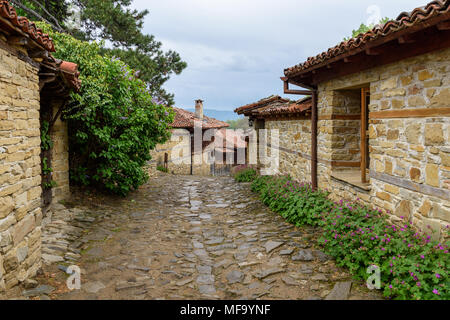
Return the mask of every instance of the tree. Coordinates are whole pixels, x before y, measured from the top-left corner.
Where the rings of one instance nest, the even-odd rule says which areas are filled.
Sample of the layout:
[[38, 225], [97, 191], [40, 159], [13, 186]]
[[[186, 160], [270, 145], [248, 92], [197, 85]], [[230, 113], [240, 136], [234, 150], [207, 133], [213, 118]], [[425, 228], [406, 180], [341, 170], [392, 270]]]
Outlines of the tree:
[[82, 85], [79, 93], [72, 93], [64, 118], [68, 120], [69, 129], [70, 175], [72, 182], [100, 187], [124, 196], [147, 181], [148, 176], [144, 168], [147, 162], [151, 159], [150, 152], [157, 144], [164, 143], [170, 136], [170, 126], [174, 117], [173, 109], [160, 104], [151, 95], [144, 82], [136, 77], [136, 72], [118, 58], [101, 53], [101, 46], [96, 42], [87, 42], [78, 40], [67, 34], [55, 32], [45, 23], [37, 23], [41, 28], [53, 38], [56, 47], [55, 58], [78, 63]]
[[248, 118], [246, 117], [244, 118], [242, 118], [234, 120], [230, 120], [226, 121], [230, 126], [229, 125], [229, 129], [242, 129], [244, 130], [249, 129], [249, 125]]
[[[347, 38], [344, 38], [344, 40], [349, 40], [356, 37], [360, 34], [365, 33], [369, 31], [375, 27], [374, 23], [368, 26], [362, 23], [358, 29], [352, 31], [352, 36]], [[378, 24], [380, 25], [384, 25], [386, 23], [391, 19], [387, 17], [386, 17], [382, 19], [381, 19]]]
[[[53, 29], [60, 32], [64, 31], [72, 35], [77, 39], [86, 41], [95, 40], [106, 40], [110, 43], [112, 48], [103, 46], [100, 53], [119, 57], [132, 68], [139, 71], [139, 78], [146, 82], [153, 96], [158, 98], [170, 105], [174, 104], [174, 95], [166, 92], [162, 87], [172, 74], [180, 74], [187, 65], [175, 51], [164, 52], [161, 48], [162, 44], [151, 35], [144, 34], [142, 31], [145, 17], [149, 14], [148, 10], [139, 11], [130, 9], [132, 0], [42, 0], [11, 0], [20, 9], [20, 13], [34, 20], [41, 20], [51, 25]], [[69, 23], [74, 15], [71, 11], [76, 11], [79, 18], [79, 24]]]

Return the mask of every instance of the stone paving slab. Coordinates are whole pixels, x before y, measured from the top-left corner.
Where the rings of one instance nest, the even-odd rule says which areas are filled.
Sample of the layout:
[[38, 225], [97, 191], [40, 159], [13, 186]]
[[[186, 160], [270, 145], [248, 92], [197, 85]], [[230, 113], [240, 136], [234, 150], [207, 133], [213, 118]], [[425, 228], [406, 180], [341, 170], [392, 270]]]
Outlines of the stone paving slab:
[[[349, 286], [350, 276], [346, 271], [337, 267], [332, 259], [313, 246], [319, 231], [312, 228], [299, 229], [289, 224], [262, 204], [247, 184], [239, 184], [229, 177], [210, 178], [161, 174], [125, 199], [103, 196], [80, 197], [75, 199], [75, 208], [66, 214], [79, 217], [64, 223], [70, 225], [81, 222], [81, 226], [70, 230], [77, 233], [77, 237], [67, 242], [60, 242], [48, 232], [46, 240], [50, 244], [68, 248], [76, 244], [78, 250], [68, 256], [53, 249], [52, 253], [65, 259], [62, 263], [58, 258], [46, 257], [57, 261], [44, 266], [44, 273], [53, 273], [62, 284], [65, 280], [64, 267], [73, 264], [81, 267], [81, 290], [60, 292], [50, 296], [54, 299], [288, 299], [324, 299], [331, 293], [331, 298], [342, 297], [353, 299], [379, 299], [380, 295], [365, 288], [356, 282]], [[56, 233], [59, 227], [52, 227]], [[66, 259], [71, 256], [75, 261]]]

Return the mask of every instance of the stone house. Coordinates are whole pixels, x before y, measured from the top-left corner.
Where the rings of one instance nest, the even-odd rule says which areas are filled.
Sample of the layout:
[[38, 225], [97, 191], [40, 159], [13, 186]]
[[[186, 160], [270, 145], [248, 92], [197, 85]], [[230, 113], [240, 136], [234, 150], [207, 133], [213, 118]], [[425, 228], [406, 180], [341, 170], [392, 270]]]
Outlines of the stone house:
[[242, 130], [232, 130], [223, 128], [217, 131], [215, 135], [214, 146], [215, 153], [214, 154], [214, 160], [213, 175], [219, 176], [220, 175], [227, 175], [231, 173], [233, 168], [239, 165], [244, 165], [249, 162], [247, 148], [249, 144], [249, 133]]
[[[230, 126], [225, 122], [205, 116], [203, 110], [203, 100], [196, 100], [195, 113], [182, 109], [173, 107], [175, 114], [175, 118], [171, 126], [173, 128], [171, 139], [164, 144], [157, 146], [151, 153], [152, 160], [149, 163], [149, 171], [151, 175], [155, 173], [158, 166], [166, 168], [171, 174], [190, 175], [201, 175], [205, 176], [214, 174], [215, 150], [214, 137], [217, 130]], [[196, 131], [200, 139], [196, 139], [197, 143], [194, 141], [195, 135]]]
[[[271, 107], [276, 101], [245, 111], [238, 109], [252, 118], [256, 128], [280, 129], [280, 138], [278, 149], [280, 156], [280, 168], [282, 173], [289, 173], [299, 180], [312, 181], [314, 186], [330, 190], [334, 198], [358, 201], [382, 209], [395, 224], [403, 217], [422, 230], [432, 233], [435, 238], [446, 236], [444, 231], [450, 223], [450, 0], [441, 0], [402, 14], [396, 19], [340, 44], [319, 55], [286, 70], [283, 78], [285, 94], [307, 95], [311, 98], [293, 104], [282, 101], [284, 105]], [[301, 90], [290, 89], [290, 85], [299, 86]]]
[[[55, 60], [50, 53], [55, 51], [52, 40], [32, 23], [25, 18], [17, 16], [15, 9], [6, 1], [2, 0], [0, 4], [0, 293], [35, 275], [41, 264], [41, 222], [45, 208], [53, 199], [60, 200], [67, 196], [69, 192], [67, 126], [59, 117], [71, 90], [78, 90], [80, 86], [76, 64]], [[41, 151], [41, 130], [44, 126], [48, 128], [48, 132], [54, 144], [52, 149]], [[44, 167], [53, 167], [53, 172], [43, 172]], [[49, 188], [50, 181], [56, 182], [57, 187]]]

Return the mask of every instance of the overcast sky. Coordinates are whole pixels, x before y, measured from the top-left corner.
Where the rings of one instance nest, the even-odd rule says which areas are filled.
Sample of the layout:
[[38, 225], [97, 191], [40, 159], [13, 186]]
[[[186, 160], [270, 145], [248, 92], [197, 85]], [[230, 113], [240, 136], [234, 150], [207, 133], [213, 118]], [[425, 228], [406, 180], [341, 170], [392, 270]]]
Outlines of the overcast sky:
[[304, 61], [310, 56], [316, 55], [338, 44], [363, 22], [377, 15], [377, 10], [369, 10], [372, 5], [378, 6], [381, 17], [395, 18], [403, 11], [410, 11], [417, 7], [425, 5], [427, 0], [286, 0], [134, 0], [134, 6], [139, 9], [146, 9], [150, 11], [145, 24], [144, 31], [155, 36], [157, 40], [162, 42], [164, 49], [171, 49], [177, 51], [188, 65], [181, 75], [175, 75], [166, 83], [165, 88], [175, 94], [176, 107], [185, 108], [193, 107], [195, 99], [203, 99], [206, 109], [231, 110], [273, 94], [282, 95], [282, 83], [280, 79], [284, 69]]

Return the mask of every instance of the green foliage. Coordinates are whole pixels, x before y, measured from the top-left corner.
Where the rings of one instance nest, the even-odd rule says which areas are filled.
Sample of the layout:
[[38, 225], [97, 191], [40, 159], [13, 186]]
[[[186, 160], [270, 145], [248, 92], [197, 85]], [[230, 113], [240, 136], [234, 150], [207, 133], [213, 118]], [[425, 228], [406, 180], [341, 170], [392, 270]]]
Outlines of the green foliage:
[[[344, 40], [349, 40], [349, 39], [357, 37], [360, 34], [366, 33], [375, 27], [373, 24], [368, 26], [362, 23], [358, 29], [352, 31], [352, 36], [347, 38], [344, 38]], [[384, 25], [386, 23], [391, 19], [387, 17], [386, 17], [382, 19], [381, 19], [378, 24], [380, 25]]]
[[248, 118], [239, 118], [241, 119], [234, 120], [230, 120], [226, 121], [230, 126], [229, 125], [229, 129], [241, 129], [245, 130], [249, 128], [249, 125]]
[[302, 184], [294, 181], [289, 177], [263, 176], [257, 178], [252, 184], [252, 190], [260, 194], [261, 200], [274, 211], [280, 214], [288, 221], [298, 226], [309, 225], [323, 228], [323, 234], [319, 241], [325, 252], [335, 257], [338, 265], [348, 267], [357, 279], [366, 280], [370, 275], [366, 273], [369, 265], [377, 265], [381, 270], [381, 277], [383, 294], [387, 297], [397, 299], [424, 299], [428, 300], [439, 299], [448, 300], [450, 296], [449, 274], [450, 258], [448, 249], [449, 243], [441, 244], [430, 240], [430, 236], [419, 233], [413, 229], [410, 223], [405, 221], [401, 226], [390, 225], [380, 211], [370, 209], [360, 205], [342, 201], [338, 202], [333, 202], [327, 198], [328, 192], [312, 190], [310, 184]]
[[234, 174], [234, 180], [240, 183], [245, 182], [250, 182], [254, 181], [257, 177], [258, 175], [256, 170], [252, 168], [248, 168], [244, 166], [240, 169], [237, 169]]
[[53, 169], [48, 166], [48, 158], [46, 157], [45, 156], [42, 160], [42, 173], [45, 175], [47, 175], [51, 173], [52, 171], [53, 173]]
[[45, 189], [50, 189], [56, 187], [57, 185], [56, 181], [52, 180], [51, 181], [43, 183], [44, 190]]
[[160, 143], [164, 143], [170, 136], [170, 125], [174, 116], [173, 110], [157, 103], [148, 91], [144, 82], [136, 77], [134, 71], [119, 59], [100, 54], [101, 46], [95, 42], [90, 43], [74, 39], [70, 35], [53, 32], [48, 25], [40, 23], [39, 26], [53, 38], [57, 49], [54, 57], [78, 63], [82, 87], [80, 93], [72, 93], [68, 109], [63, 115], [69, 122], [71, 181], [82, 184], [103, 187], [118, 194], [125, 195], [147, 181], [148, 176], [143, 167], [150, 158], [149, 151]]
[[50, 136], [49, 131], [49, 122], [45, 121], [43, 121], [41, 125], [41, 149], [44, 151], [50, 150], [53, 146], [53, 143]]
[[[62, 30], [80, 40], [88, 41], [97, 40], [107, 40], [112, 45], [107, 47], [102, 45], [100, 53], [104, 55], [117, 56], [134, 70], [139, 70], [139, 78], [147, 83], [152, 96], [164, 101], [170, 105], [174, 104], [173, 94], [167, 93], [163, 88], [163, 84], [169, 79], [172, 74], [179, 74], [186, 68], [187, 64], [181, 60], [179, 54], [173, 51], [162, 51], [162, 43], [155, 40], [154, 36], [143, 33], [144, 21], [149, 12], [148, 10], [139, 11], [131, 9], [132, 0], [76, 0], [72, 1], [66, 0], [61, 1], [45, 0], [14, 0], [16, 4], [22, 4], [25, 8], [29, 8], [33, 11], [20, 9], [20, 14], [28, 17], [33, 20], [43, 20], [52, 24], [54, 30], [62, 32]], [[76, 23], [68, 23], [75, 18]], [[74, 9], [74, 15], [70, 9]]]
[[168, 169], [166, 167], [159, 165], [157, 166], [157, 170], [165, 173], [168, 173]]

